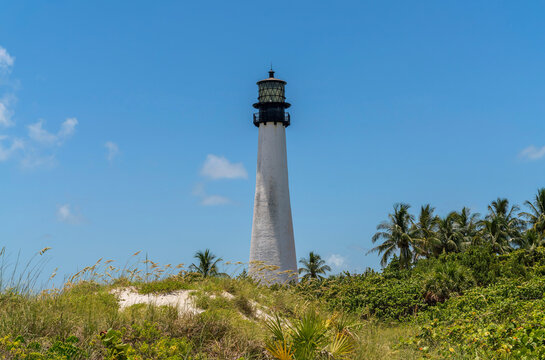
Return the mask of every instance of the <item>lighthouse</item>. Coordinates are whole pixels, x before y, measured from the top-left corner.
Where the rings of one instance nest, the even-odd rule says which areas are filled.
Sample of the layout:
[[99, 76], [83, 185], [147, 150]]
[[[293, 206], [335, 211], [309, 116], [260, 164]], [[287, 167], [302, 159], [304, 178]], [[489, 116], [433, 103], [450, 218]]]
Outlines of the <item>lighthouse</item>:
[[249, 274], [256, 279], [269, 283], [284, 283], [297, 279], [297, 268], [290, 200], [288, 178], [286, 140], [286, 129], [290, 124], [290, 114], [285, 111], [291, 105], [285, 101], [285, 81], [275, 78], [271, 68], [268, 78], [257, 82], [258, 88], [258, 102], [252, 105], [259, 111], [253, 115], [253, 123], [258, 129], [258, 147], [256, 181], [252, 231], [251, 240]]

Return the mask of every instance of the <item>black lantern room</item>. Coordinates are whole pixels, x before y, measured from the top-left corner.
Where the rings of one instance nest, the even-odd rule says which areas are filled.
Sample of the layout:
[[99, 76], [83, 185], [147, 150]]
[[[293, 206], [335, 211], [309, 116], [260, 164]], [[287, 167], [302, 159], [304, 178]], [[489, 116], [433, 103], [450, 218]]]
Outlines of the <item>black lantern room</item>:
[[285, 102], [285, 88], [286, 82], [282, 80], [274, 78], [274, 72], [272, 69], [269, 73], [269, 78], [257, 82], [258, 88], [259, 89], [258, 102], [252, 105], [254, 108], [259, 109], [259, 112], [254, 114], [253, 119], [254, 125], [258, 127], [262, 124], [273, 123], [275, 124], [280, 123], [286, 127], [290, 125], [290, 117], [289, 113], [285, 112], [286, 108], [290, 107], [289, 103]]

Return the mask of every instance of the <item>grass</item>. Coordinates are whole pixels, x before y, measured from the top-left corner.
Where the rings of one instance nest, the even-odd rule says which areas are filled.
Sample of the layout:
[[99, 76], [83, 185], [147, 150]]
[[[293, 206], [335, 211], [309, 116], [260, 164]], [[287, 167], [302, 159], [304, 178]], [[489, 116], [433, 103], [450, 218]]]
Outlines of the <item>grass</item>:
[[359, 341], [357, 345], [356, 351], [354, 359], [376, 360], [389, 359], [402, 359], [409, 360], [421, 358], [421, 354], [416, 353], [414, 350], [404, 347], [398, 347], [399, 342], [406, 337], [415, 335], [417, 331], [417, 327], [410, 324], [391, 324], [389, 325], [370, 320], [363, 323], [362, 327], [357, 334]]
[[[167, 306], [157, 307], [142, 304], [134, 305], [123, 311], [119, 311], [116, 299], [110, 292], [112, 286], [86, 282], [80, 283], [67, 289], [30, 296], [5, 293], [0, 296], [0, 337], [10, 339], [4, 345], [0, 344], [0, 356], [6, 359], [16, 359], [19, 350], [30, 354], [30, 349], [13, 347], [16, 338], [23, 338], [26, 344], [37, 343], [45, 359], [56, 357], [47, 357], [47, 350], [58, 340], [65, 342], [71, 337], [78, 338], [77, 347], [80, 351], [75, 358], [101, 359], [108, 357], [108, 348], [100, 341], [99, 334], [111, 328], [121, 332], [122, 342], [130, 345], [135, 359], [174, 359], [176, 354], [182, 359], [265, 359], [264, 342], [268, 335], [261, 320], [255, 319], [249, 299], [240, 294], [231, 300], [220, 296], [210, 298], [203, 289], [233, 287], [233, 280], [210, 279], [192, 285], [200, 292], [201, 299], [208, 299], [207, 305], [197, 304], [207, 310], [199, 315], [180, 315], [176, 309]], [[368, 321], [356, 334], [358, 340], [354, 359], [397, 359], [414, 359], [414, 355], [394, 349], [400, 337], [413, 334], [411, 329], [404, 326], [387, 327]], [[307, 306], [309, 302], [297, 298], [287, 290], [272, 291], [268, 290], [262, 291], [256, 285], [234, 280], [238, 293], [251, 292], [254, 299], [262, 299], [282, 314], [288, 316], [299, 313]], [[180, 352], [168, 353], [174, 340], [189, 344], [179, 348]], [[190, 353], [181, 355], [185, 350]]]
[[[0, 294], [0, 359], [91, 359], [129, 360], [146, 359], [234, 359], [238, 360], [271, 359], [264, 347], [270, 335], [265, 325], [266, 319], [259, 316], [257, 310], [289, 319], [298, 317], [310, 308], [317, 309], [324, 319], [334, 315], [318, 301], [309, 300], [291, 288], [278, 286], [268, 287], [257, 284], [247, 278], [203, 278], [177, 270], [171, 272], [153, 262], [146, 263], [152, 271], [127, 267], [115, 269], [111, 262], [101, 260], [70, 278], [59, 288], [52, 288], [35, 293], [20, 280], [21, 287], [5, 287]], [[413, 329], [407, 325], [387, 326], [367, 319], [354, 333], [355, 351], [350, 359], [417, 359], [417, 354], [395, 348], [401, 338], [413, 335]], [[132, 287], [142, 294], [160, 294], [183, 290], [192, 290], [196, 305], [206, 311], [197, 315], [180, 313], [175, 307], [137, 304], [120, 311], [113, 289]]]
[[[184, 271], [181, 267], [161, 266], [148, 260], [118, 269], [108, 260], [100, 260], [68, 279], [63, 286], [36, 292], [28, 282], [35, 283], [36, 277], [3, 270], [9, 277], [0, 291], [0, 359], [94, 359], [127, 360], [151, 359], [190, 360], [224, 359], [247, 360], [270, 359], [297, 360], [342, 359], [403, 359], [544, 358], [545, 350], [536, 345], [545, 342], [545, 293], [545, 248], [539, 248], [531, 254], [520, 250], [496, 259], [499, 271], [487, 284], [479, 285], [460, 277], [453, 288], [450, 277], [441, 276], [455, 264], [462, 264], [459, 253], [441, 259], [421, 261], [412, 270], [399, 270], [393, 265], [381, 273], [349, 274], [316, 281], [301, 282], [296, 286], [263, 286], [246, 277], [204, 277]], [[204, 312], [198, 314], [182, 313], [176, 307], [139, 304], [120, 310], [114, 291], [128, 288], [150, 297], [189, 289], [195, 305]], [[426, 294], [430, 291], [445, 293], [444, 303], [426, 304]], [[467, 259], [482, 258], [480, 249]], [[470, 271], [481, 273], [481, 265]], [[468, 271], [463, 264], [455, 269]], [[428, 286], [430, 278], [434, 280], [433, 287]], [[19, 269], [36, 269], [32, 265]]]

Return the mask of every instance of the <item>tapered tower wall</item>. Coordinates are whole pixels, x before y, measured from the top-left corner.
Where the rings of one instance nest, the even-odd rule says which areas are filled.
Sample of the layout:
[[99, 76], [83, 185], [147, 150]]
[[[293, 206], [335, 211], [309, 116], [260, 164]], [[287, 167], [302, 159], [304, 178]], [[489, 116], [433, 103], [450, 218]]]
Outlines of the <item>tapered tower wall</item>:
[[281, 123], [275, 124], [270, 122], [265, 124], [259, 124], [257, 172], [250, 255], [250, 264], [249, 271], [251, 276], [271, 283], [283, 283], [297, 278], [296, 274], [297, 268], [288, 180], [286, 140], [285, 126]]

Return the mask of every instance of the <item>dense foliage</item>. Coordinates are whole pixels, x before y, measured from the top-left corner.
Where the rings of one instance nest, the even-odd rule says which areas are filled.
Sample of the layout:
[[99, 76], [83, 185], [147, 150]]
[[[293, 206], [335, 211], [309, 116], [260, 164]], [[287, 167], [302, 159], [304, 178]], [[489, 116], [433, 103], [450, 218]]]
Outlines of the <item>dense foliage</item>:
[[530, 250], [545, 244], [545, 188], [541, 188], [537, 192], [534, 200], [524, 202], [529, 212], [521, 212], [517, 205], [510, 206], [508, 199], [502, 198], [492, 201], [488, 207], [488, 212], [484, 218], [480, 218], [480, 214], [471, 214], [470, 210], [465, 207], [459, 212], [454, 211], [443, 217], [434, 214], [435, 209], [428, 204], [421, 207], [418, 218], [409, 213], [410, 205], [402, 203], [394, 205], [394, 212], [389, 215], [389, 219], [377, 225], [377, 232], [372, 238], [373, 244], [382, 239], [382, 243], [369, 251], [382, 254], [381, 263], [384, 267], [397, 251], [400, 265], [404, 268], [410, 267], [412, 263], [421, 258], [437, 258], [440, 254], [464, 252], [469, 246], [480, 245], [488, 245], [495, 254], [504, 254], [518, 248]]
[[382, 321], [416, 324], [419, 329], [417, 335], [405, 339], [401, 344], [419, 350], [422, 357], [495, 359], [506, 358], [536, 359], [545, 357], [545, 247], [545, 188], [538, 190], [533, 200], [525, 202], [526, 211], [520, 211], [519, 207], [502, 198], [492, 201], [485, 216], [474, 214], [467, 208], [440, 217], [434, 214], [435, 209], [428, 204], [421, 207], [418, 216], [411, 215], [409, 204], [396, 204], [388, 219], [377, 226], [377, 232], [372, 239], [374, 243], [380, 243], [370, 251], [381, 254], [382, 273], [369, 270], [362, 274], [345, 273], [320, 281], [302, 281], [297, 288], [300, 294], [326, 302], [331, 310], [340, 309], [354, 313], [364, 319], [377, 319]]
[[307, 296], [324, 300], [331, 309], [343, 309], [357, 314], [362, 318], [418, 325], [419, 330], [416, 336], [407, 337], [400, 345], [413, 348], [421, 352], [423, 357], [435, 358], [486, 359], [536, 359], [545, 357], [545, 248], [539, 247], [529, 250], [521, 249], [498, 255], [491, 244], [470, 246], [461, 252], [440, 255], [436, 258], [417, 260], [410, 269], [404, 269], [395, 257], [381, 273], [370, 271], [363, 274], [345, 274], [330, 277], [323, 281], [305, 281], [298, 286], [298, 290]]

